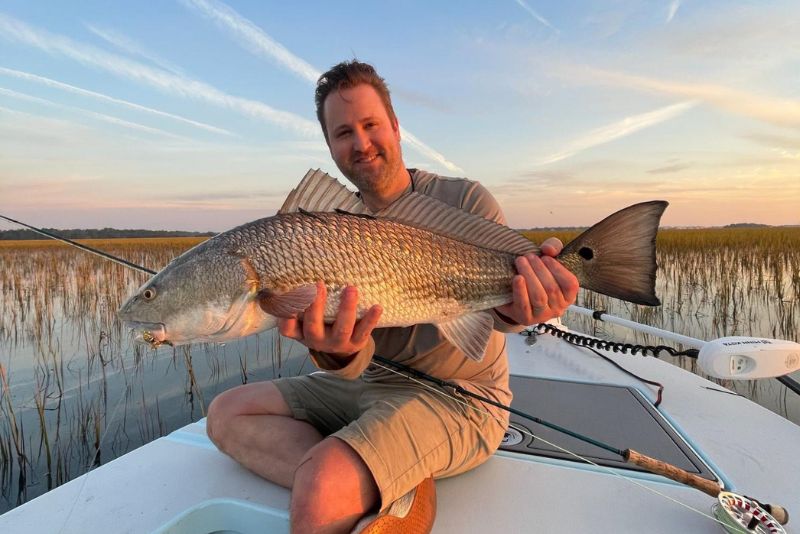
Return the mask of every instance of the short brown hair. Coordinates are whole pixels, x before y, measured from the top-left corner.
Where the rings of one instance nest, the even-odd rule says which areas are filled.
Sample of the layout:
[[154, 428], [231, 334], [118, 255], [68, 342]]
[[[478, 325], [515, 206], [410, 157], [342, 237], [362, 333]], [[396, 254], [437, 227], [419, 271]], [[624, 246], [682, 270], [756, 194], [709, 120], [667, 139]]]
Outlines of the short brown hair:
[[373, 66], [356, 60], [342, 62], [334, 66], [320, 76], [317, 82], [315, 93], [315, 100], [317, 117], [321, 125], [324, 136], [328, 139], [323, 110], [325, 100], [331, 92], [354, 87], [363, 84], [371, 85], [379, 95], [386, 109], [388, 116], [393, 122], [397, 121], [391, 101], [390, 92], [384, 79], [378, 75]]

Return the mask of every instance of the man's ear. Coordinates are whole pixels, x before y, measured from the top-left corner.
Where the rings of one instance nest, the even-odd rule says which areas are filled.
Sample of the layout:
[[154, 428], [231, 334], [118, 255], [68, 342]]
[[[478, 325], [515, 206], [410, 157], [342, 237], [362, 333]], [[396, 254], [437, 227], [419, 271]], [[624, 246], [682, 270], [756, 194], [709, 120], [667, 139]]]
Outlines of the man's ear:
[[392, 121], [392, 128], [398, 140], [398, 142], [401, 138], [399, 122], [395, 116]]

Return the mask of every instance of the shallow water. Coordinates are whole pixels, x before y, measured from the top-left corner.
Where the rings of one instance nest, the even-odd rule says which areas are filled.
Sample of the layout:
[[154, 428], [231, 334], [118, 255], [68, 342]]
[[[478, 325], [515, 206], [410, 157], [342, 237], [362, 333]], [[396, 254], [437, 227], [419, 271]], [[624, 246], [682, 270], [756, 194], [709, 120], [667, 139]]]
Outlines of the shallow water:
[[[304, 347], [268, 333], [227, 344], [151, 349], [134, 344], [115, 319], [115, 309], [146, 279], [144, 275], [70, 248], [30, 244], [23, 248], [0, 247], [0, 367], [0, 513], [7, 510], [124, 453], [204, 416], [208, 405], [215, 395], [238, 384], [311, 371]], [[797, 294], [795, 255], [786, 261], [749, 265], [722, 249], [713, 262], [687, 254], [659, 253], [658, 291], [664, 306], [649, 309], [582, 292], [578, 304], [699, 338], [711, 339], [725, 335], [753, 335], [797, 340], [800, 301]], [[105, 250], [156, 270], [191, 244], [184, 240], [141, 241], [119, 240], [104, 242]], [[800, 424], [800, 399], [774, 380], [723, 384], [795, 422]], [[580, 316], [568, 315], [564, 321], [574, 328], [622, 342], [664, 344], [659, 340]], [[696, 372], [695, 361], [683, 358], [667, 358]], [[736, 281], [733, 286], [721, 284], [723, 279]]]

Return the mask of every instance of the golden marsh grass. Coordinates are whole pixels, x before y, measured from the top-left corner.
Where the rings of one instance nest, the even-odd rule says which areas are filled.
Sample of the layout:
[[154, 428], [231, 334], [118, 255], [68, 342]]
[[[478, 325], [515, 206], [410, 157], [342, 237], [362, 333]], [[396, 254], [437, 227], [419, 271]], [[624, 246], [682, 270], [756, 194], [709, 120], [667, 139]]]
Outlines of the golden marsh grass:
[[[114, 315], [121, 303], [147, 279], [146, 275], [53, 240], [34, 241], [0, 241], [0, 414], [0, 513], [77, 476], [98, 465], [203, 416], [208, 402], [217, 394], [237, 384], [310, 371], [303, 348], [267, 333], [233, 343], [152, 350], [134, 344]], [[578, 304], [705, 340], [730, 335], [751, 335], [797, 340], [800, 320], [800, 228], [747, 228], [743, 229], [664, 230], [659, 233], [657, 293], [664, 304], [656, 308], [635, 306], [582, 290]], [[206, 238], [85, 239], [79, 241], [155, 271], [173, 258]], [[723, 384], [800, 423], [800, 402], [775, 381]], [[570, 314], [564, 320], [576, 329], [623, 342], [663, 344], [660, 340]], [[526, 232], [536, 243], [553, 234], [568, 242], [577, 232]], [[674, 363], [696, 371], [693, 360], [674, 359]]]

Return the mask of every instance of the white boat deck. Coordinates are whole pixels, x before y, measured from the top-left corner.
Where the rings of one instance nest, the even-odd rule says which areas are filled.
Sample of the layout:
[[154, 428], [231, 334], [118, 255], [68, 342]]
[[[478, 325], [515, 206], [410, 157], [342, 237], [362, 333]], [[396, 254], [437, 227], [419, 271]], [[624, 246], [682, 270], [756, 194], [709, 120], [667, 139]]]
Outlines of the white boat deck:
[[[207, 438], [203, 421], [184, 427], [0, 516], [0, 533], [102, 533], [271, 532], [288, 532], [288, 491], [263, 481], [217, 451]], [[714, 500], [699, 491], [648, 475], [618, 469], [627, 479], [593, 466], [500, 451], [482, 466], [464, 475], [437, 482], [438, 513], [434, 529], [435, 533], [490, 532], [665, 532], [719, 533], [723, 528], [708, 517]], [[795, 458], [800, 445], [800, 427], [744, 398], [720, 391], [724, 389], [659, 359], [609, 355], [638, 375], [661, 382], [665, 387], [661, 411], [693, 448], [738, 492], [787, 507], [790, 512], [800, 511], [800, 465]], [[654, 395], [650, 388], [590, 353], [543, 334], [534, 346], [527, 346], [524, 336], [508, 335], [512, 374], [634, 386], [653, 401]]]

